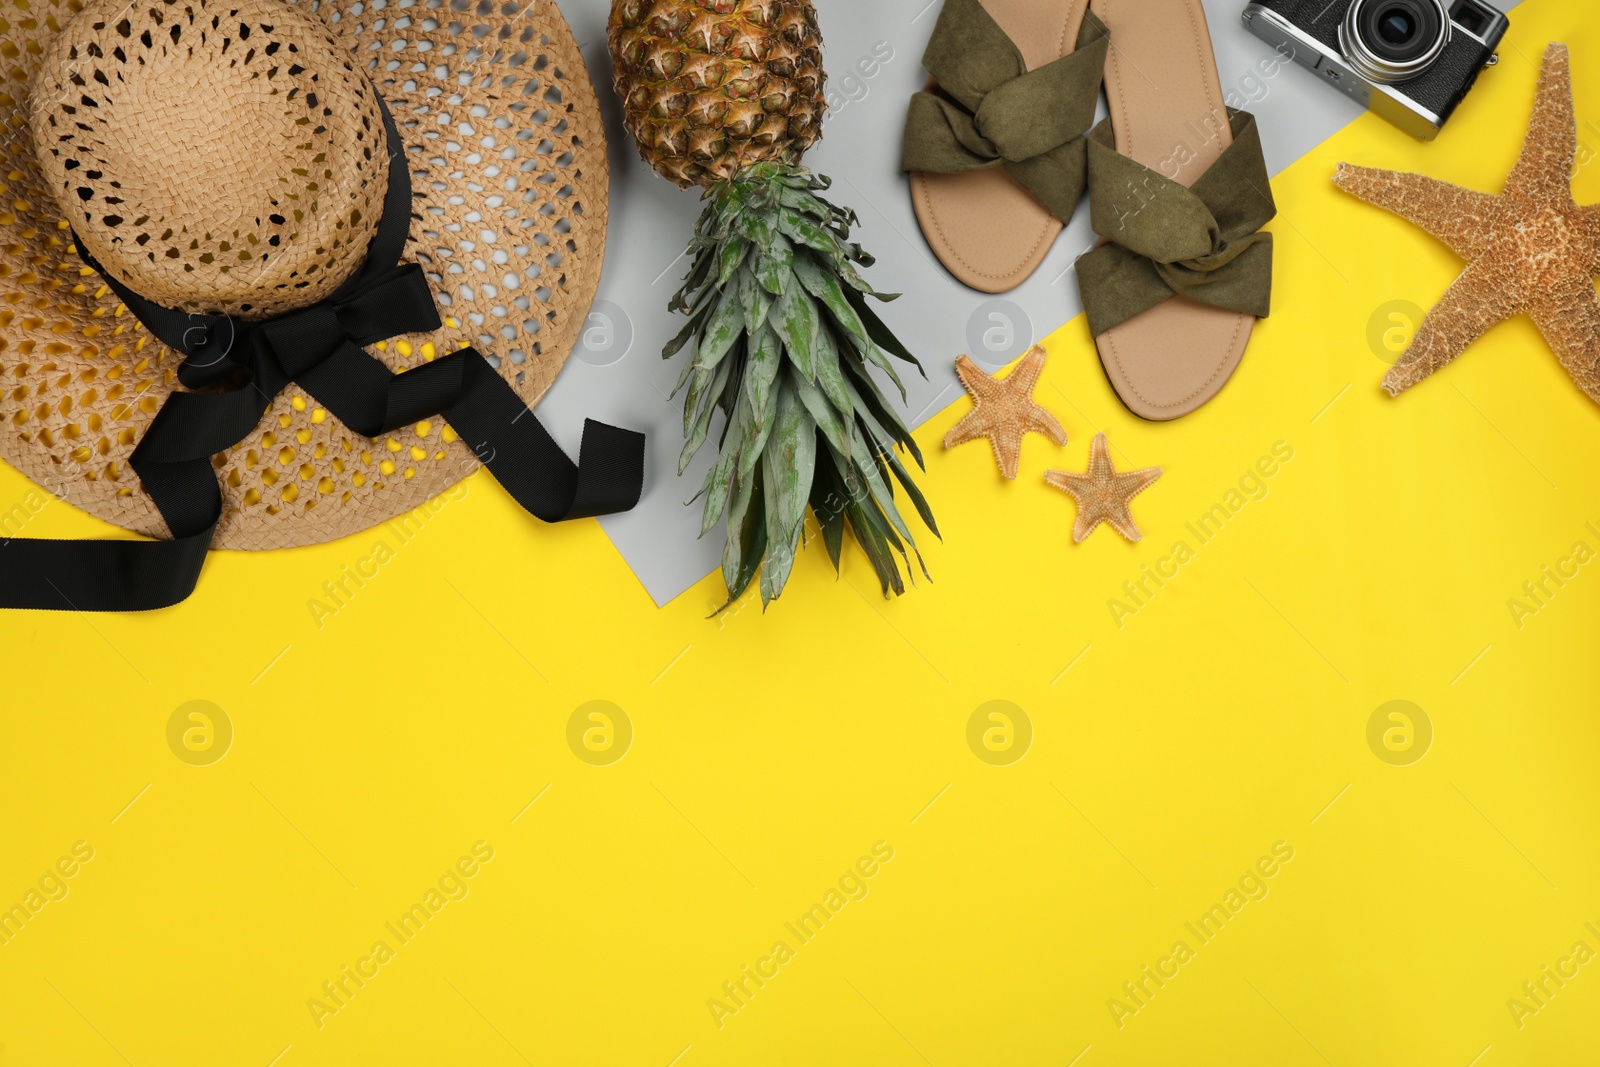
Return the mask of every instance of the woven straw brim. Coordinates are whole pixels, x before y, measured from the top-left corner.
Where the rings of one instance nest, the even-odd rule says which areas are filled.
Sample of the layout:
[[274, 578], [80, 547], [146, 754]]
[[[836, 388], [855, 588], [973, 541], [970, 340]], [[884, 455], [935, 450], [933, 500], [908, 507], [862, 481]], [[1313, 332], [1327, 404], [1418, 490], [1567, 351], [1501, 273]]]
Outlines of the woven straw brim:
[[[411, 166], [414, 214], [404, 260], [419, 262], [427, 274], [445, 326], [434, 334], [400, 336], [370, 350], [391, 369], [402, 371], [469, 344], [478, 348], [531, 407], [548, 391], [579, 336], [599, 280], [606, 234], [608, 167], [604, 130], [582, 56], [555, 4], [430, 0], [370, 3], [293, 0], [314, 9], [373, 82], [393, 113]], [[36, 483], [90, 513], [131, 531], [165, 538], [165, 525], [127, 460], [176, 381], [181, 356], [154, 339], [72, 250], [70, 234], [43, 180], [27, 122], [26, 94], [45, 44], [79, 4], [0, 1], [0, 121], [6, 164], [0, 208], [0, 455]], [[215, 547], [261, 549], [315, 544], [365, 530], [419, 506], [477, 468], [477, 458], [439, 418], [375, 440], [356, 435], [293, 384], [276, 398], [254, 434], [214, 460], [225, 499]]]

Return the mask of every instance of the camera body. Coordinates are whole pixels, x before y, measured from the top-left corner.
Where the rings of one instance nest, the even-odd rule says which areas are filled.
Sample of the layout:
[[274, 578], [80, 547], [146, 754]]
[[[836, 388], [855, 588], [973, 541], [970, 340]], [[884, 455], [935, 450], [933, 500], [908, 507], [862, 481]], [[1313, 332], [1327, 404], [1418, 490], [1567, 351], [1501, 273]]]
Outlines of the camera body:
[[1481, 70], [1498, 62], [1495, 50], [1509, 25], [1505, 15], [1482, 0], [1252, 0], [1242, 14], [1243, 23], [1252, 33], [1283, 51], [1348, 96], [1420, 140], [1432, 140], [1472, 86]]

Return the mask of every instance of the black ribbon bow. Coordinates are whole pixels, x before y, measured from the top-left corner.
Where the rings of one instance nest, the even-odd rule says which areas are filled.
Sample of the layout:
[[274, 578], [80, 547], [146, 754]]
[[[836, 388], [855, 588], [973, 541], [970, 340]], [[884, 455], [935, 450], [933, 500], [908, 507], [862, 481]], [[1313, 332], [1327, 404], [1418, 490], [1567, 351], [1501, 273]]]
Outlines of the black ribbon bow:
[[463, 348], [397, 375], [362, 347], [402, 334], [437, 330], [441, 324], [425, 274], [416, 263], [398, 265], [411, 222], [411, 177], [395, 123], [379, 97], [390, 149], [389, 181], [383, 216], [362, 266], [328, 298], [310, 307], [257, 323], [240, 323], [226, 316], [187, 314], [155, 305], [106, 272], [73, 236], [79, 253], [151, 333], [186, 356], [177, 377], [190, 390], [232, 386], [225, 392], [172, 392], [129, 459], [173, 535], [171, 541], [14, 539], [0, 543], [0, 607], [106, 611], [151, 610], [180, 602], [193, 591], [222, 513], [222, 496], [210, 458], [244, 440], [258, 426], [274, 397], [292, 380], [353, 431], [374, 438], [429, 417], [440, 416], [457, 432], [521, 506], [544, 521], [555, 522], [630, 510], [642, 495], [644, 435], [586, 419], [578, 464], [573, 464], [510, 386], [475, 348]]

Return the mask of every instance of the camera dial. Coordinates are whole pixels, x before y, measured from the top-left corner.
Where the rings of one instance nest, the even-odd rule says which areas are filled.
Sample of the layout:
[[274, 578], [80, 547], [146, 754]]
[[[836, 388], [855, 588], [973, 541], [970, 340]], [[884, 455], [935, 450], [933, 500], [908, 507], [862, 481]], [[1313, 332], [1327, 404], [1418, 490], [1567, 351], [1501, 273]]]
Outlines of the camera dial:
[[1449, 39], [1450, 21], [1441, 0], [1353, 0], [1340, 26], [1339, 39], [1345, 58], [1356, 71], [1373, 82], [1390, 84], [1414, 78], [1426, 70], [1442, 53]]

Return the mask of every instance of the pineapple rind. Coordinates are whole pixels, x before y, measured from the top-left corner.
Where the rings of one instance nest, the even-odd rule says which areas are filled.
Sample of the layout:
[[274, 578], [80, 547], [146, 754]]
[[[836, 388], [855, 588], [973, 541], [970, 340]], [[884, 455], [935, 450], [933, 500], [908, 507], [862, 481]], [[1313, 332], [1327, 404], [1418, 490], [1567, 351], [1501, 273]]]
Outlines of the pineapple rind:
[[795, 164], [820, 135], [825, 105], [821, 39], [815, 10], [809, 0], [614, 0], [608, 27], [615, 87], [642, 158], [667, 179], [684, 188], [724, 181], [756, 163], [775, 160]]

